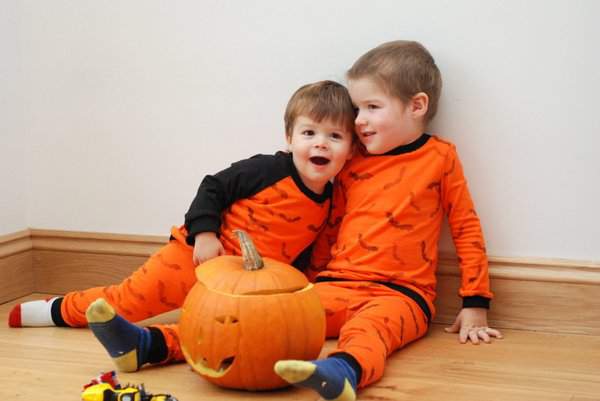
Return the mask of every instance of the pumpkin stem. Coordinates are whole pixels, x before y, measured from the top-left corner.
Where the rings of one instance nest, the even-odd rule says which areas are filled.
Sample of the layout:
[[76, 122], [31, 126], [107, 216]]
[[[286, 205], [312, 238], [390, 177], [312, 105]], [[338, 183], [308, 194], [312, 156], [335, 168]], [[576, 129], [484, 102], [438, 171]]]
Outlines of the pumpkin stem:
[[238, 238], [239, 243], [244, 263], [244, 270], [258, 270], [264, 267], [264, 263], [255, 246], [251, 238], [245, 231], [241, 230], [234, 230], [234, 232]]

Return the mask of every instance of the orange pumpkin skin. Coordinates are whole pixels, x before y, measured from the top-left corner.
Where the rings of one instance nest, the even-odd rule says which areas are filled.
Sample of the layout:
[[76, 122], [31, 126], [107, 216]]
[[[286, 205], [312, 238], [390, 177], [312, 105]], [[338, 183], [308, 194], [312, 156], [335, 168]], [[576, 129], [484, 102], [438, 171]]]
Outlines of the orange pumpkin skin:
[[268, 258], [264, 258], [264, 267], [259, 270], [244, 270], [242, 258], [235, 256], [221, 256], [204, 263], [196, 269], [197, 282], [189, 293], [183, 306], [180, 321], [180, 340], [183, 353], [187, 361], [196, 372], [214, 384], [230, 388], [252, 390], [264, 390], [284, 387], [289, 385], [273, 372], [273, 366], [279, 359], [317, 359], [325, 340], [325, 314], [317, 293], [303, 274], [291, 266]]

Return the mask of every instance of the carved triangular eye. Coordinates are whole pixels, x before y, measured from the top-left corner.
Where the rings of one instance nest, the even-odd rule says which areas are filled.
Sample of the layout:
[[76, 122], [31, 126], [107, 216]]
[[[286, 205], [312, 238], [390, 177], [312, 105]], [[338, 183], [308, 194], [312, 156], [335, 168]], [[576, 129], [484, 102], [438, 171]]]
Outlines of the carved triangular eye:
[[215, 317], [215, 320], [220, 323], [223, 324], [234, 324], [239, 322], [238, 318], [234, 316], [230, 315], [222, 315]]

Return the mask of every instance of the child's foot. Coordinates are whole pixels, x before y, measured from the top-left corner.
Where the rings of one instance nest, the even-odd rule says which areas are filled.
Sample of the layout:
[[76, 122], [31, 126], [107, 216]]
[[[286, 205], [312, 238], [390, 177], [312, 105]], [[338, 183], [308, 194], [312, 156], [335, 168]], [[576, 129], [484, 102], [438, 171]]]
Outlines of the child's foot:
[[275, 372], [286, 381], [292, 384], [313, 389], [321, 395], [325, 400], [342, 401], [354, 401], [356, 398], [356, 374], [347, 362], [338, 358], [328, 358], [323, 360], [313, 361], [281, 360], [276, 363], [274, 367]]
[[151, 338], [150, 331], [146, 328], [139, 327], [129, 322], [117, 314], [112, 307], [104, 299], [99, 298], [90, 305], [86, 312], [89, 327], [108, 352], [119, 370], [125, 372], [130, 372], [137, 371], [142, 365], [148, 361], [148, 355], [150, 348]]
[[9, 315], [8, 323], [10, 327], [44, 327], [62, 325], [55, 322], [53, 318], [53, 304], [56, 313], [60, 314], [60, 307], [56, 311], [56, 305], [60, 305], [59, 301], [63, 298], [56, 297], [55, 297], [44, 300], [39, 300], [26, 302], [14, 306]]

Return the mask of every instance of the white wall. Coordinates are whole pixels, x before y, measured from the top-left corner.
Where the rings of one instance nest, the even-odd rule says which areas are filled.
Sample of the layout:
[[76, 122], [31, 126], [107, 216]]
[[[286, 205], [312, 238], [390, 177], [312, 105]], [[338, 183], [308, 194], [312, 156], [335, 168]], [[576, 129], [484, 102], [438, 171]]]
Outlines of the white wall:
[[[271, 152], [283, 146], [282, 114], [288, 97], [300, 84], [321, 79], [343, 80], [344, 72], [361, 53], [382, 42], [399, 38], [418, 39], [432, 51], [441, 69], [445, 82], [440, 113], [432, 128], [457, 143], [484, 226], [490, 254], [504, 256], [536, 256], [600, 260], [600, 199], [599, 180], [600, 119], [596, 101], [600, 88], [600, 27], [593, 18], [600, 14], [600, 3], [593, 1], [423, 1], [419, 2], [343, 0], [327, 1], [137, 1], [109, 2], [56, 0], [52, 2], [19, 1], [23, 107], [27, 114], [22, 132], [29, 133], [27, 160], [34, 167], [27, 193], [27, 224], [31, 227], [167, 235], [169, 226], [180, 223], [203, 175], [227, 166], [231, 161], [260, 152]], [[15, 210], [21, 210], [19, 199], [8, 198]], [[18, 144], [21, 135], [9, 136]], [[19, 182], [8, 180], [19, 190]]]
[[26, 148], [27, 140], [25, 131], [22, 124], [22, 94], [20, 85], [18, 32], [19, 28], [18, 4], [17, 0], [7, 1], [0, 2], [0, 235], [14, 232], [27, 228], [27, 209], [26, 204], [28, 183], [29, 179]]

